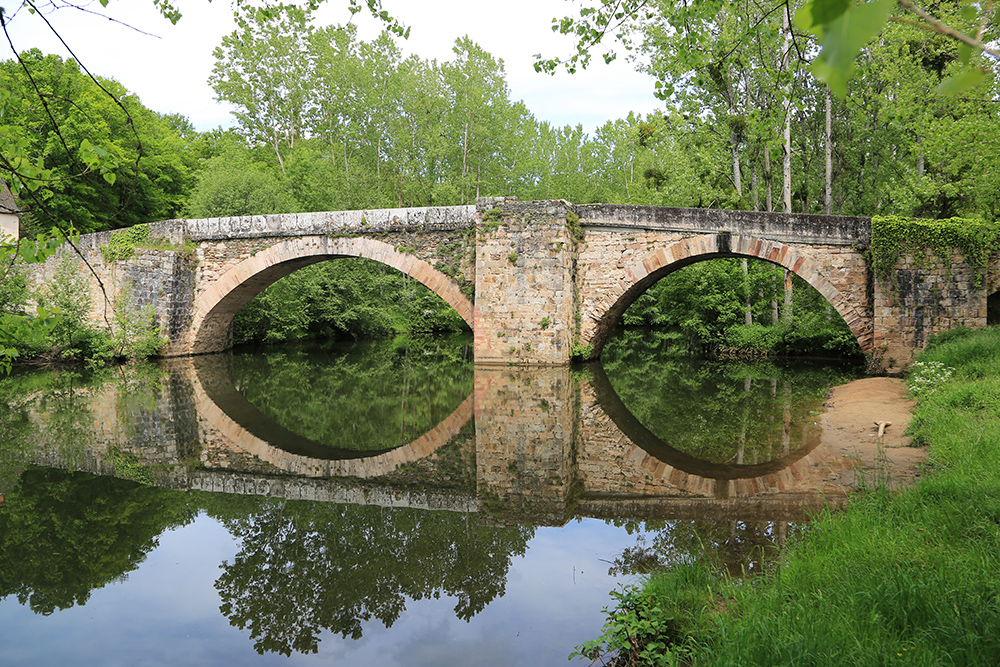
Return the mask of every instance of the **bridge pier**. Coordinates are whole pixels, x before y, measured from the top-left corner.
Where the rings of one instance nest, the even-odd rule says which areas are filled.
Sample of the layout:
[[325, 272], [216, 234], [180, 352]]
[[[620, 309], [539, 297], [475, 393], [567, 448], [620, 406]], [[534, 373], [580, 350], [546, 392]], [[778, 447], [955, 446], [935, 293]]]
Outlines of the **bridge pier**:
[[476, 215], [476, 296], [474, 312], [475, 356], [477, 364], [567, 364], [571, 358], [574, 338], [578, 332], [575, 282], [578, 234], [566, 218], [576, 218], [565, 201], [521, 202], [499, 198], [479, 200]]

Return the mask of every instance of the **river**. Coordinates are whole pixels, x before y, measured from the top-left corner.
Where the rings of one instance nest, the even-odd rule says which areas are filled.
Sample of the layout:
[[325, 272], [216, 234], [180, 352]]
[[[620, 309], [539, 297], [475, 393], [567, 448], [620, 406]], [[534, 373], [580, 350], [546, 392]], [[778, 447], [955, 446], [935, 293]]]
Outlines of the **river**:
[[4, 628], [0, 665], [205, 665], [297, 663], [351, 665], [562, 665], [575, 646], [598, 635], [614, 588], [636, 583], [643, 572], [684, 560], [706, 557], [736, 575], [764, 570], [786, 539], [807, 527], [806, 514], [844, 493], [828, 481], [833, 459], [823, 449], [816, 417], [828, 387], [859, 376], [857, 367], [826, 362], [708, 362], [678, 356], [662, 336], [627, 331], [608, 345], [601, 364], [576, 367], [486, 367], [473, 364], [467, 339], [420, 338], [330, 347], [291, 347], [251, 350], [98, 371], [18, 369], [0, 383], [0, 495], [0, 627]]

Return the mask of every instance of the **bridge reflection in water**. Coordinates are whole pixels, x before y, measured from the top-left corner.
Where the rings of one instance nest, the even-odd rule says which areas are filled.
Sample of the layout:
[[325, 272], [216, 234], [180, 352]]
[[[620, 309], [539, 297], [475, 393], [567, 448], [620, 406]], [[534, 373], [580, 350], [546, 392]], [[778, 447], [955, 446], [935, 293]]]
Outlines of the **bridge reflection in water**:
[[475, 367], [474, 390], [439, 424], [407, 444], [364, 451], [331, 448], [297, 434], [271, 420], [236, 391], [229, 354], [169, 360], [159, 381], [145, 387], [146, 399], [136, 400], [135, 392], [112, 383], [87, 391], [80, 398], [90, 414], [86, 449], [62, 446], [42, 414], [34, 414], [40, 436], [29, 458], [36, 464], [123, 476], [122, 456], [135, 462], [128, 470], [146, 469], [150, 481], [163, 487], [369, 505], [479, 512], [485, 521], [561, 525], [574, 517], [657, 519], [738, 519], [746, 521], [792, 521], [821, 506], [844, 497], [845, 489], [836, 483], [837, 474], [851, 463], [826, 449], [812, 421], [794, 429], [786, 417], [779, 456], [770, 461], [748, 464], [706, 463], [652, 433], [629, 412], [598, 365], [581, 372], [565, 367]]

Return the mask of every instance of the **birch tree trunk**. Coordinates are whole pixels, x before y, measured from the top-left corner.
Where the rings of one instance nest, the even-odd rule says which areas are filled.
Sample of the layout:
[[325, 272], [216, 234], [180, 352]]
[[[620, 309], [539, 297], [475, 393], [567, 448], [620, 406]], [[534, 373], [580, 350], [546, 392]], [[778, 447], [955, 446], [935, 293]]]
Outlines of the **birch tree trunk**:
[[826, 87], [825, 99], [825, 181], [824, 204], [824, 213], [828, 215], [832, 215], [832, 157], [833, 153], [832, 134], [832, 100], [830, 88]]
[[769, 146], [765, 143], [764, 150], [765, 191], [765, 210], [769, 212], [773, 210], [772, 193], [772, 178], [770, 154]]
[[784, 275], [784, 292], [783, 317], [785, 324], [790, 324], [793, 320], [793, 304], [792, 300], [793, 294], [793, 273], [789, 270], [785, 268]]
[[745, 288], [744, 307], [744, 317], [746, 325], [751, 325], [753, 321], [748, 277], [749, 273], [748, 260], [745, 256], [742, 260], [742, 267], [745, 278], [746, 290]]
[[783, 176], [782, 195], [785, 214], [791, 212], [791, 141], [790, 137], [791, 121], [791, 104], [792, 82], [789, 74], [790, 66], [791, 36], [790, 19], [788, 5], [786, 4], [784, 9], [783, 20], [783, 29], [785, 36], [782, 52], [782, 71], [787, 75], [787, 80], [783, 102], [784, 125], [783, 136]]

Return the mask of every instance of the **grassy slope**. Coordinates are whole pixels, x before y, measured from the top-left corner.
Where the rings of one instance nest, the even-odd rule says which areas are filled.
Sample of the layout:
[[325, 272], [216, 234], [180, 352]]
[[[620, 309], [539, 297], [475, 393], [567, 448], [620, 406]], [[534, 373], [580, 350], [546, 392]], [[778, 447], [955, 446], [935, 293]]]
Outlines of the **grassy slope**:
[[[788, 550], [787, 562], [766, 578], [743, 582], [722, 580], [705, 566], [690, 566], [649, 580], [645, 589], [674, 621], [686, 665], [1000, 665], [1000, 327], [980, 330], [923, 353], [921, 361], [939, 361], [956, 369], [950, 380], [919, 400], [910, 431], [917, 442], [930, 445], [929, 459], [934, 469], [916, 488], [894, 494], [878, 488], [856, 496], [845, 510], [821, 517], [804, 539]], [[672, 664], [666, 654], [658, 664]]]

